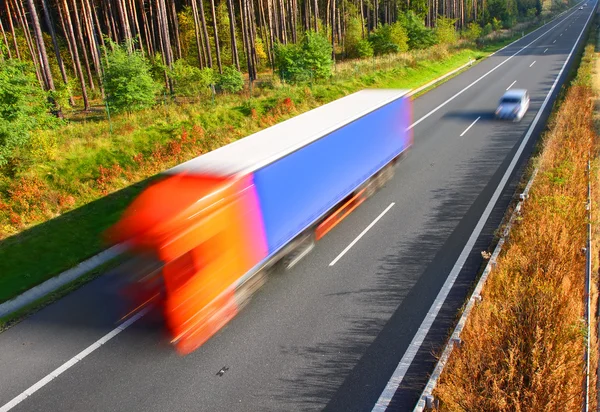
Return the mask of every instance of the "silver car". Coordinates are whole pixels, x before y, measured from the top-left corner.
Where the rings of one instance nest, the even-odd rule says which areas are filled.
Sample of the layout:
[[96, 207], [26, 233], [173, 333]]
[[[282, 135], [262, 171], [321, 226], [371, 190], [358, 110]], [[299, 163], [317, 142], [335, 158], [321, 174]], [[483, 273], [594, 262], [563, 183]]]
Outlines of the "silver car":
[[526, 89], [514, 89], [508, 91], [503, 95], [495, 112], [495, 117], [498, 119], [520, 121], [524, 116], [529, 108], [530, 98]]

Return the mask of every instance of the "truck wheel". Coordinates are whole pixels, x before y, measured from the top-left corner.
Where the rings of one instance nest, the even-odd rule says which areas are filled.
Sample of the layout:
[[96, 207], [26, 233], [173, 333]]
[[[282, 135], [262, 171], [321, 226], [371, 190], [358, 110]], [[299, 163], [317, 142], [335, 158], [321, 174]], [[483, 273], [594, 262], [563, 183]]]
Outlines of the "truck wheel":
[[259, 289], [266, 283], [268, 275], [266, 270], [263, 269], [257, 273], [253, 276], [237, 290], [235, 294], [238, 307], [240, 310], [246, 306], [250, 301], [255, 292]]

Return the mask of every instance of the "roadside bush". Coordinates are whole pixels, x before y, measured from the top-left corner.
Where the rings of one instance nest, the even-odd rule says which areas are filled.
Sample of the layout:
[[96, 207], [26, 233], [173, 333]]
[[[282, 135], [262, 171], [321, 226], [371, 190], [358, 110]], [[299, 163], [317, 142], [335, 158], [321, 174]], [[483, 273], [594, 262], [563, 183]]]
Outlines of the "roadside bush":
[[527, 10], [526, 15], [527, 19], [530, 20], [534, 19], [537, 15], [537, 9], [535, 8], [531, 8]]
[[0, 67], [0, 167], [4, 166], [9, 162], [17, 148], [27, 144], [33, 130], [40, 128], [47, 128], [60, 122], [49, 113], [50, 106], [47, 99], [47, 94], [41, 90], [33, 69], [30, 64], [13, 59], [4, 61]]
[[373, 47], [369, 41], [367, 40], [361, 39], [357, 45], [357, 53], [358, 57], [362, 58], [366, 58], [371, 57], [374, 55], [374, 51]]
[[407, 32], [408, 38], [408, 45], [409, 49], [423, 49], [436, 44], [437, 40], [433, 31], [425, 26], [423, 19], [419, 18], [414, 12], [410, 11], [400, 16], [400, 22]]
[[381, 55], [406, 51], [408, 50], [408, 35], [406, 29], [399, 23], [395, 23], [391, 25], [384, 25], [377, 28], [373, 34], [369, 37], [370, 44], [371, 42], [373, 49], [375, 55]]
[[495, 17], [494, 17], [491, 22], [493, 30], [494, 31], [498, 31], [502, 29], [502, 22]]
[[267, 66], [269, 60], [266, 52], [264, 43], [262, 39], [257, 37], [255, 41], [255, 47], [258, 64], [259, 68], [263, 68]]
[[276, 44], [275, 49], [275, 58], [280, 77], [285, 81], [296, 82], [307, 81], [313, 79], [322, 79], [331, 77], [332, 63], [332, 49], [327, 38], [321, 34], [310, 31], [309, 30], [297, 44], [290, 44], [286, 45]]
[[116, 112], [125, 111], [134, 111], [154, 105], [156, 93], [160, 90], [160, 86], [155, 82], [150, 73], [150, 64], [139, 50], [135, 50], [130, 54], [126, 49], [126, 45], [118, 45], [114, 44], [113, 50], [107, 49], [107, 63], [104, 75], [104, 85], [108, 104], [111, 109]]
[[231, 93], [235, 93], [239, 92], [243, 89], [244, 85], [244, 80], [241, 72], [240, 72], [233, 66], [224, 66], [223, 69], [223, 73], [218, 76], [217, 86], [222, 90]]
[[355, 17], [352, 17], [348, 19], [344, 44], [346, 56], [350, 58], [362, 57], [359, 52], [359, 44], [363, 41], [362, 34], [361, 23], [359, 18]]
[[438, 42], [440, 44], [450, 45], [455, 44], [458, 40], [458, 36], [457, 32], [455, 28], [456, 19], [452, 19], [444, 17], [439, 17], [436, 24], [435, 34]]
[[471, 22], [467, 27], [467, 29], [464, 33], [465, 38], [471, 41], [475, 41], [476, 40], [482, 36], [483, 31], [480, 25], [475, 22]]
[[483, 27], [482, 32], [482, 37], [490, 34], [493, 32], [493, 28], [491, 23], [488, 23]]
[[200, 69], [197, 67], [189, 65], [184, 59], [179, 59], [174, 63], [172, 67], [168, 72], [169, 77], [173, 82], [174, 90], [177, 95], [191, 97], [208, 93], [210, 85], [215, 83], [214, 72], [211, 68], [206, 68]]

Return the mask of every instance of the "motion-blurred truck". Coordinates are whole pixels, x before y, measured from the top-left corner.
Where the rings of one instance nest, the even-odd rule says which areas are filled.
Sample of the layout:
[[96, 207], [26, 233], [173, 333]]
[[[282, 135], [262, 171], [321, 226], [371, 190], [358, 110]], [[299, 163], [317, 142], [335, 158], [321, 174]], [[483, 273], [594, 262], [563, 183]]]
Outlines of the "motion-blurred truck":
[[163, 173], [162, 177], [143, 191], [126, 210], [121, 219], [109, 232], [111, 242], [126, 244], [138, 263], [134, 279], [128, 284], [138, 310], [149, 304], [160, 304], [172, 342], [180, 353], [187, 354], [200, 346], [236, 315], [254, 291], [264, 283], [267, 273], [277, 267], [290, 268], [310, 251], [316, 242], [393, 176], [395, 164], [412, 144], [412, 103], [404, 90], [363, 90], [312, 110], [181, 164]]

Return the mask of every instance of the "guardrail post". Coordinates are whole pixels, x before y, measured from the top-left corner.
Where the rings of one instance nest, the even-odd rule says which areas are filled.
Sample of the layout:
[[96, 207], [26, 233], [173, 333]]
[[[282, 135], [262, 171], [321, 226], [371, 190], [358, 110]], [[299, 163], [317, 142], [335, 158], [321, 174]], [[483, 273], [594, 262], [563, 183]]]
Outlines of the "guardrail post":
[[427, 395], [425, 401], [426, 399], [426, 407], [429, 409], [437, 409], [439, 406], [439, 400], [438, 400], [432, 395]]

